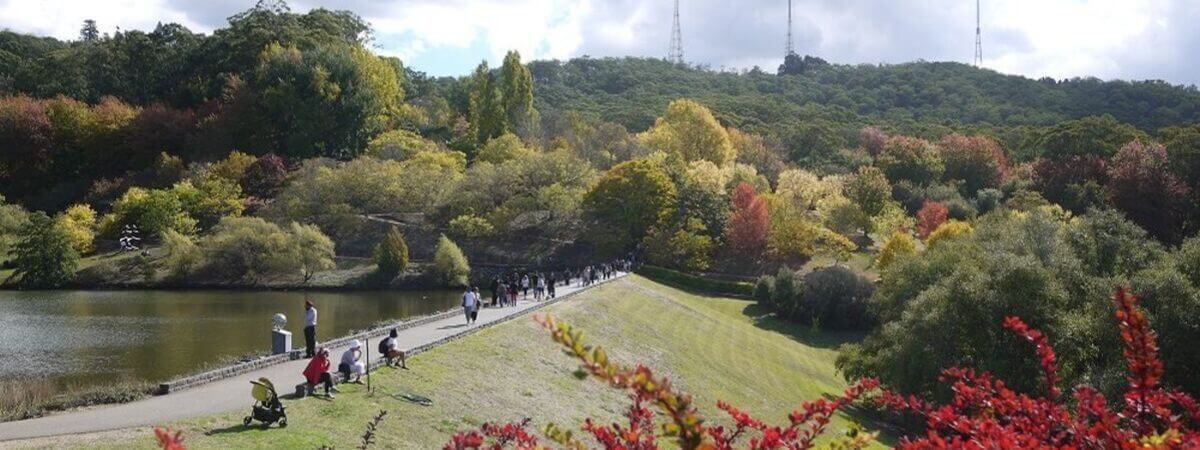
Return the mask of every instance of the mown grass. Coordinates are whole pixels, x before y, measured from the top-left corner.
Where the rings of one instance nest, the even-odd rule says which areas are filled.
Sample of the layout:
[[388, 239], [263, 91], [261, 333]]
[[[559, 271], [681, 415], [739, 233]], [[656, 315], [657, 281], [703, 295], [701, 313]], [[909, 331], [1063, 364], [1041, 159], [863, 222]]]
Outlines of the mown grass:
[[[411, 371], [384, 368], [373, 376], [374, 395], [367, 395], [364, 386], [350, 385], [333, 401], [316, 398], [288, 401], [290, 426], [285, 429], [241, 426], [246, 410], [172, 424], [183, 431], [190, 448], [313, 448], [324, 445], [346, 448], [354, 446], [371, 417], [381, 410], [389, 410], [376, 435], [378, 448], [440, 448], [453, 432], [491, 421], [510, 421], [530, 417], [537, 428], [551, 422], [573, 428], [589, 415], [601, 422], [616, 421], [627, 404], [625, 395], [591, 380], [579, 380], [571, 375], [577, 367], [529, 317], [523, 317], [417, 355], [410, 362]], [[846, 384], [834, 370], [835, 346], [857, 336], [810, 332], [760, 315], [751, 301], [692, 294], [634, 276], [594, 289], [547, 310], [584, 330], [588, 342], [605, 346], [611, 358], [627, 363], [642, 362], [671, 377], [678, 387], [694, 394], [703, 413], [711, 420], [728, 422], [716, 408], [717, 399], [728, 401], [776, 424], [803, 401], [842, 391]], [[105, 448], [150, 447], [154, 438], [148, 430], [132, 430], [115, 435], [66, 437], [39, 443], [58, 447], [81, 446]], [[395, 398], [393, 394], [415, 393], [433, 399], [433, 407], [418, 406]], [[839, 414], [829, 433], [845, 431], [852, 419]], [[295, 380], [275, 380], [277, 384], [290, 386]], [[251, 402], [247, 386], [247, 411]]]

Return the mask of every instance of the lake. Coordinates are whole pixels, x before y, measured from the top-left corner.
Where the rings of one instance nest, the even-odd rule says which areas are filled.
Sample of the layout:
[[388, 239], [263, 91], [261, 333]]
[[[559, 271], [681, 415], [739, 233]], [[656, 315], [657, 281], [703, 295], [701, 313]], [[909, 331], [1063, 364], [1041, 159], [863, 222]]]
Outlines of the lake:
[[246, 354], [270, 352], [271, 318], [277, 312], [288, 316], [287, 329], [293, 333], [293, 346], [303, 347], [303, 301], [312, 300], [319, 310], [318, 341], [330, 340], [383, 321], [430, 314], [458, 306], [459, 293], [451, 291], [340, 292], [212, 291], [0, 291], [0, 381], [19, 384], [24, 380], [51, 380], [59, 389], [74, 390], [121, 381], [162, 381], [187, 375]]

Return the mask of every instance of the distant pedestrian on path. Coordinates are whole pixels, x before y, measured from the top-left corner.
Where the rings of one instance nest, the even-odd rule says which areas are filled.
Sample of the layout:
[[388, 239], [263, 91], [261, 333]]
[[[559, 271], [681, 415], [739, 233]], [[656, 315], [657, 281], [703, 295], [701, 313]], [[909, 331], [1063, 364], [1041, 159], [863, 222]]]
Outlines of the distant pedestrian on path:
[[554, 273], [550, 273], [547, 285], [547, 294], [548, 298], [552, 299], [556, 297], [556, 285], [557, 283], [556, 276]]
[[498, 291], [501, 285], [499, 278], [493, 278], [493, 279], [490, 285], [491, 301], [491, 306], [494, 307], [500, 306], [499, 305]]
[[[361, 341], [353, 340], [350, 346], [343, 354], [338, 369], [343, 375], [346, 382], [361, 383], [361, 378], [366, 372], [366, 366], [360, 361], [362, 354]], [[352, 374], [355, 377], [353, 381], [349, 381]]]
[[465, 316], [468, 326], [472, 321], [472, 316], [476, 311], [476, 307], [478, 303], [477, 295], [469, 286], [465, 291], [462, 298], [462, 306]]
[[393, 360], [399, 360], [401, 368], [406, 369], [406, 353], [402, 350], [400, 350], [397, 339], [398, 337], [398, 330], [392, 329], [388, 337], [381, 341], [379, 348], [379, 352], [386, 360], [388, 366], [394, 365]]
[[539, 301], [543, 299], [546, 293], [547, 286], [546, 281], [544, 276], [538, 276], [536, 285], [535, 290], [535, 299]]
[[475, 300], [475, 304], [474, 308], [471, 313], [471, 323], [477, 322], [477, 319], [479, 311], [482, 307], [483, 303], [483, 299], [479, 289], [476, 285], [473, 290]]
[[306, 345], [306, 358], [313, 358], [315, 353], [316, 345], [316, 329], [318, 314], [317, 310], [312, 302], [306, 300], [305, 305], [305, 322], [304, 333]]
[[307, 395], [314, 395], [316, 386], [320, 384], [324, 384], [325, 395], [331, 399], [333, 396], [333, 392], [337, 392], [336, 388], [333, 384], [332, 378], [329, 372], [330, 363], [329, 358], [329, 353], [327, 349], [322, 348], [317, 351], [302, 373], [306, 381]]
[[521, 277], [521, 285], [523, 298], [528, 298], [530, 285], [530, 277], [526, 274]]

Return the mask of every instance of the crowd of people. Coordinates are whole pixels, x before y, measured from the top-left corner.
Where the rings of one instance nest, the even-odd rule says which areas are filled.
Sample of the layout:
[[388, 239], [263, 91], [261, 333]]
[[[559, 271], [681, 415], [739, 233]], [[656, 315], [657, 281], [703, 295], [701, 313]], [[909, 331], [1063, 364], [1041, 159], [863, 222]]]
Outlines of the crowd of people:
[[[631, 259], [621, 259], [609, 262], [556, 271], [535, 271], [513, 272], [493, 278], [489, 287], [491, 295], [490, 302], [482, 296], [478, 287], [467, 287], [463, 293], [461, 304], [467, 325], [476, 323], [480, 309], [486, 307], [516, 307], [519, 300], [529, 300], [531, 295], [534, 302], [546, 301], [557, 297], [556, 288], [570, 286], [574, 280], [579, 287], [585, 287], [616, 276], [618, 272], [626, 272], [632, 269], [633, 263]], [[314, 394], [317, 387], [323, 386], [326, 396], [331, 397], [338, 391], [330, 371], [331, 363], [328, 349], [317, 347], [316, 335], [318, 312], [315, 304], [310, 301], [305, 301], [305, 358], [312, 358], [303, 372], [308, 395]], [[369, 369], [363, 361], [365, 351], [362, 342], [354, 340], [342, 355], [337, 370], [345, 382], [359, 383]], [[379, 352], [385, 359], [387, 365], [392, 366], [398, 361], [400, 368], [406, 369], [406, 354], [399, 346], [397, 329], [391, 329], [389, 336], [379, 343]]]

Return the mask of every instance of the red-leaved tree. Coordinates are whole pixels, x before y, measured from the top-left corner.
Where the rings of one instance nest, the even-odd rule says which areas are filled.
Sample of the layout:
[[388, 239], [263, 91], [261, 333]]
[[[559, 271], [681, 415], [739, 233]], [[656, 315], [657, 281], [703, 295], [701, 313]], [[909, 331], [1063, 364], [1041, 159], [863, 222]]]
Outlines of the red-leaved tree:
[[861, 147], [869, 154], [873, 157], [878, 156], [882, 151], [888, 140], [888, 136], [885, 132], [878, 128], [873, 126], [864, 126], [859, 133], [859, 139]]
[[1109, 201], [1133, 221], [1156, 237], [1168, 242], [1175, 243], [1182, 239], [1184, 222], [1190, 205], [1188, 186], [1175, 175], [1171, 169], [1165, 147], [1160, 144], [1134, 141], [1121, 148], [1109, 161], [1107, 190]]
[[1009, 163], [1000, 146], [997, 142], [987, 137], [952, 134], [942, 138], [938, 144], [945, 167], [944, 180], [961, 180], [963, 184], [963, 194], [969, 197], [974, 196], [979, 189], [998, 187], [1009, 175]]
[[729, 247], [736, 257], [748, 262], [756, 261], [761, 255], [765, 245], [769, 228], [769, 215], [765, 200], [757, 195], [753, 187], [746, 183], [741, 183], [734, 190], [731, 197], [731, 214], [727, 223], [726, 237]]
[[947, 220], [948, 210], [944, 203], [934, 201], [926, 200], [921, 209], [916, 213], [917, 223], [917, 230], [919, 235], [922, 239], [926, 238], [943, 223]]

